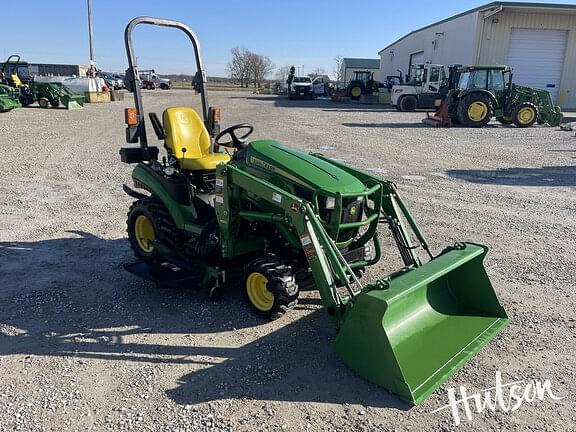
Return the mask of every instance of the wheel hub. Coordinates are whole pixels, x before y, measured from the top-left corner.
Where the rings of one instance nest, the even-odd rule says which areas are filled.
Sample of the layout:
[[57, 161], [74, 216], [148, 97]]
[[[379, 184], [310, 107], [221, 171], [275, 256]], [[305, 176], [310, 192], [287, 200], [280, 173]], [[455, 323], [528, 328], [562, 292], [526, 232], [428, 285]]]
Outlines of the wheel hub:
[[143, 215], [139, 215], [136, 219], [134, 226], [135, 235], [137, 243], [141, 250], [146, 253], [151, 253], [154, 249], [154, 242], [156, 238], [153, 224], [147, 216]]
[[250, 302], [259, 310], [263, 312], [269, 311], [273, 307], [274, 301], [274, 295], [267, 289], [268, 280], [265, 276], [257, 272], [253, 272], [248, 277], [246, 281], [246, 289]]
[[476, 101], [469, 105], [468, 111], [468, 115], [471, 120], [476, 121], [481, 121], [487, 116], [488, 108], [484, 102]]
[[528, 124], [534, 120], [535, 115], [534, 110], [528, 107], [523, 107], [518, 113], [518, 120], [523, 124]]

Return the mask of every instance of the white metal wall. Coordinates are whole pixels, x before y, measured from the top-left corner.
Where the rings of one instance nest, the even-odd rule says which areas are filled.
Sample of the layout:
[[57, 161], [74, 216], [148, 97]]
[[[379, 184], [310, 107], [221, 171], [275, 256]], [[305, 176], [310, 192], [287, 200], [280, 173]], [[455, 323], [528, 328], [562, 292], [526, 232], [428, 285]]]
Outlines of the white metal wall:
[[424, 29], [408, 36], [380, 52], [380, 80], [384, 80], [387, 75], [397, 75], [399, 69], [408, 74], [408, 67], [410, 60], [410, 55], [423, 51], [423, 61], [448, 65], [457, 63], [464, 64], [472, 64], [475, 55], [476, 35], [478, 20], [478, 11]]
[[[558, 91], [557, 103], [564, 109], [576, 109], [576, 14], [561, 14], [508, 12], [504, 11], [480, 22], [478, 55], [475, 62], [483, 64], [506, 64], [509, 59], [508, 55], [510, 47], [512, 28], [528, 29], [561, 30], [566, 31], [566, 49], [562, 68], [560, 84]], [[547, 60], [544, 56], [535, 50], [528, 60], [536, 68]]]

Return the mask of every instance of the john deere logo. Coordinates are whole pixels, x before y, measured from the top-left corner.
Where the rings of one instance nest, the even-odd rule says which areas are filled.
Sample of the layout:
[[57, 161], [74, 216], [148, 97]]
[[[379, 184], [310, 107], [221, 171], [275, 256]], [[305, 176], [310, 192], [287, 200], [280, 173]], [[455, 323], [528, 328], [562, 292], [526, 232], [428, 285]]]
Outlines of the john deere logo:
[[358, 209], [354, 206], [350, 208], [349, 213], [352, 217], [353, 216], [356, 214], [357, 210]]

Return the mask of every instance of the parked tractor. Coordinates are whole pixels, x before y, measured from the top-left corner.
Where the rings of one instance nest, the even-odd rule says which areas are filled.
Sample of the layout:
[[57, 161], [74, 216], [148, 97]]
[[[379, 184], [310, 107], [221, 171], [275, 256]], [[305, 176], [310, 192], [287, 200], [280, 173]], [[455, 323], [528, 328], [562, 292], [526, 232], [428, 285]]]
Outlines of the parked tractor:
[[17, 90], [19, 99], [21, 106], [27, 106], [33, 104], [36, 100], [41, 108], [56, 107], [62, 105], [67, 109], [75, 109], [82, 108], [85, 98], [81, 95], [75, 93], [61, 83], [36, 81], [29, 71], [29, 64], [20, 60], [20, 56], [16, 55], [11, 55], [3, 65], [0, 71], [0, 80], [6, 85], [8, 85]]
[[493, 117], [502, 124], [512, 124], [520, 128], [531, 127], [534, 123], [558, 126], [563, 118], [560, 107], [554, 105], [549, 92], [545, 90], [526, 87], [514, 84], [512, 70], [509, 66], [501, 65], [494, 66], [469, 66], [458, 69], [458, 83], [454, 89], [449, 92], [447, 98], [439, 105], [439, 109], [431, 119], [425, 119], [426, 123], [441, 123], [445, 124], [458, 123], [470, 127], [482, 127], [488, 124]]
[[[505, 327], [508, 321], [482, 264], [488, 248], [474, 243], [457, 243], [434, 255], [394, 184], [322, 155], [301, 152], [272, 139], [248, 140], [254, 126], [243, 122], [220, 130], [220, 108], [209, 107], [205, 76], [197, 37], [187, 25], [175, 21], [141, 16], [132, 20], [124, 31], [129, 68], [126, 74], [127, 89], [133, 92], [135, 107], [125, 110], [126, 138], [131, 145], [120, 148], [121, 161], [135, 165], [132, 174], [134, 188], [124, 185], [124, 191], [135, 200], [127, 213], [127, 236], [137, 260], [124, 266], [131, 273], [156, 283], [171, 283], [208, 288], [213, 298], [221, 295], [223, 286], [241, 288], [249, 308], [261, 318], [276, 319], [290, 311], [298, 301], [299, 289], [303, 284], [318, 290], [324, 307], [338, 329], [334, 347], [346, 364], [365, 378], [384, 387], [415, 405], [423, 401]], [[146, 118], [132, 40], [133, 29], [142, 24], [178, 28], [188, 36], [195, 51], [196, 79], [201, 105], [200, 115], [190, 106], [167, 107], [161, 117], [149, 112], [150, 123], [166, 153], [159, 161], [159, 148], [148, 144]], [[386, 226], [404, 266], [383, 279], [361, 282], [362, 272], [390, 255], [381, 252], [380, 231]]]
[[347, 86], [346, 91], [346, 95], [350, 97], [353, 100], [359, 100], [361, 95], [370, 94], [377, 91], [382, 86], [379, 82], [374, 80], [374, 72], [366, 71], [354, 71], [354, 77]]

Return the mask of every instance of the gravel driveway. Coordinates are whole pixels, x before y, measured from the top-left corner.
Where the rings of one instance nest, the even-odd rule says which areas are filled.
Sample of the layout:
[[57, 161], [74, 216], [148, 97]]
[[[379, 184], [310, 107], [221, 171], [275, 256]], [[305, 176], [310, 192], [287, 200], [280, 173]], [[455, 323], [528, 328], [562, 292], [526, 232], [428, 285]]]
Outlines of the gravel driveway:
[[[558, 431], [576, 430], [576, 240], [576, 137], [549, 127], [519, 129], [492, 124], [482, 130], [425, 128], [420, 122], [425, 113], [400, 113], [390, 109], [317, 101], [295, 101], [243, 92], [211, 92], [211, 102], [222, 107], [223, 126], [244, 122], [255, 125], [255, 138], [273, 137], [300, 149], [321, 152], [396, 182], [435, 252], [456, 241], [474, 241], [491, 247], [485, 264], [496, 291], [511, 318], [511, 325], [421, 406], [414, 408], [349, 372], [330, 347], [336, 331], [313, 292], [304, 293], [296, 310], [279, 320], [268, 324], [250, 315], [238, 292], [229, 291], [220, 303], [210, 303], [206, 292], [193, 289], [161, 290], [126, 273], [121, 265], [133, 259], [125, 235], [125, 216], [131, 200], [120, 187], [130, 181], [130, 166], [121, 163], [118, 152], [124, 141], [123, 110], [131, 101], [88, 105], [81, 111], [21, 109], [0, 115], [0, 132], [3, 155], [0, 182], [0, 431], [358, 431], [525, 430]], [[565, 399], [526, 402], [515, 412], [484, 412], [456, 427], [450, 410], [432, 411], [447, 404], [447, 389], [464, 385], [470, 394], [494, 386], [496, 370], [501, 372], [504, 381], [550, 380], [554, 393]], [[144, 107], [160, 114], [164, 107], [198, 102], [198, 96], [183, 90], [145, 92]], [[394, 249], [386, 249], [383, 262], [367, 276], [376, 278], [397, 264]]]

